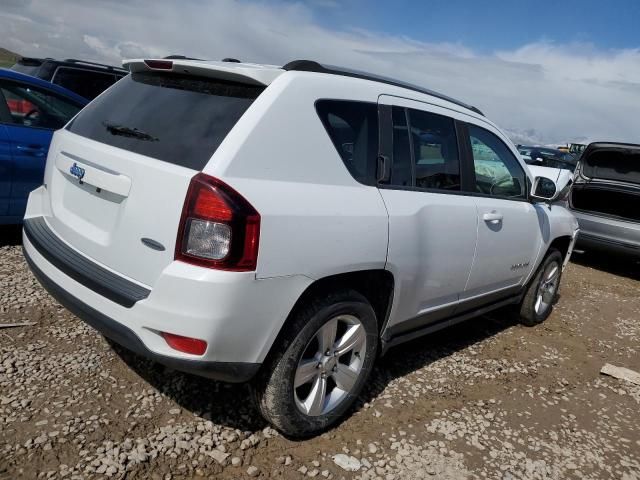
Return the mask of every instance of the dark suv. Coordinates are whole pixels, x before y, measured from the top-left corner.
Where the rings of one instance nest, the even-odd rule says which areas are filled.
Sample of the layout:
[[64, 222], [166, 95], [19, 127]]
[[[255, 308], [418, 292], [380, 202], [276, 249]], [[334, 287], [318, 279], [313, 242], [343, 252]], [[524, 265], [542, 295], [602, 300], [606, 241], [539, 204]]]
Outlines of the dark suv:
[[120, 68], [102, 64], [73, 59], [59, 60], [48, 58], [31, 58], [23, 57], [12, 68], [12, 70], [34, 76], [66, 88], [89, 100], [93, 99], [121, 78], [128, 74], [127, 70]]

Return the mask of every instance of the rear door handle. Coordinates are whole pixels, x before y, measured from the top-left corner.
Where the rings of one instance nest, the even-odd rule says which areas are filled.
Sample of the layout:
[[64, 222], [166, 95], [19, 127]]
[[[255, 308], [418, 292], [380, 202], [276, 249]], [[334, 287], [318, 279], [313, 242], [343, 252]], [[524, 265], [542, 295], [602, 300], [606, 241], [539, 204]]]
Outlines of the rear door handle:
[[486, 222], [494, 224], [497, 224], [503, 221], [503, 214], [494, 211], [494, 212], [489, 213], [485, 213], [483, 216], [483, 220]]

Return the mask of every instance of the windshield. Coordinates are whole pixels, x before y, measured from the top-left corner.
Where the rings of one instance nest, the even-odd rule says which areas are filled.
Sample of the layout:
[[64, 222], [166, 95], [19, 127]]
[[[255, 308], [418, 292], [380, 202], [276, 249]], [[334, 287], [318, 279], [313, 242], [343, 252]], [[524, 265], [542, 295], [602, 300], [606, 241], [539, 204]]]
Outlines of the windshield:
[[576, 166], [577, 161], [575, 157], [569, 153], [554, 149], [541, 147], [527, 147], [521, 146], [517, 148], [527, 164], [554, 168], [565, 169], [574, 171]]
[[29, 75], [34, 76], [35, 76], [37, 72], [40, 67], [40, 65], [25, 65], [20, 63], [16, 63], [11, 67], [11, 71], [12, 70]]
[[136, 73], [126, 76], [85, 108], [68, 127], [69, 131], [96, 141], [177, 165], [201, 171], [222, 141], [264, 88], [222, 80], [156, 72], [150, 73]]

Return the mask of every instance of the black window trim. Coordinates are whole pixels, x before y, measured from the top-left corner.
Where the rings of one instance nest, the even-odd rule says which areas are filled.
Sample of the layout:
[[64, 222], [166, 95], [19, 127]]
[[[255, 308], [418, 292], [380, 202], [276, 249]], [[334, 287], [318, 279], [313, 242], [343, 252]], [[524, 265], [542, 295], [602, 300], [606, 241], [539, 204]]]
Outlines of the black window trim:
[[[72, 99], [56, 92], [50, 91], [38, 85], [32, 85], [28, 83], [16, 81], [12, 79], [2, 78], [0, 81], [0, 89], [5, 84], [10, 83], [20, 87], [25, 85], [50, 95], [66, 101], [78, 107], [79, 109], [77, 113], [73, 116], [61, 127], [57, 129], [45, 127], [20, 125], [13, 122], [6, 123], [0, 119], [0, 125], [4, 125], [14, 127], [27, 128], [48, 131], [56, 131], [64, 128], [84, 106]], [[7, 101], [1, 91], [2, 96], [1, 96], [0, 100]]]
[[411, 124], [410, 119], [409, 108], [405, 107], [402, 107], [404, 112], [405, 120], [407, 127], [407, 135], [409, 146], [410, 161], [411, 173], [411, 186], [415, 188], [422, 188], [417, 186], [416, 161], [415, 148], [412, 139], [412, 135]]

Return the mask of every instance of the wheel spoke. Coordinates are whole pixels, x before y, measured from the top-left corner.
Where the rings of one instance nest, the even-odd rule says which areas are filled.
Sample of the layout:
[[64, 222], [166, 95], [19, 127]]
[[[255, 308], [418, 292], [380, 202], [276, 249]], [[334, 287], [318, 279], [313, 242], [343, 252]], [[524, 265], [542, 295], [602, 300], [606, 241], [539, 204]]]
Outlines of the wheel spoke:
[[548, 273], [546, 277], [546, 281], [547, 283], [553, 281], [557, 276], [559, 269], [557, 265], [554, 265], [550, 272]]
[[335, 347], [335, 352], [337, 356], [341, 356], [353, 350], [359, 351], [366, 338], [364, 328], [359, 324], [351, 325], [338, 341]]
[[320, 328], [317, 335], [319, 345], [319, 349], [320, 353], [324, 353], [332, 349], [336, 339], [337, 327], [338, 320], [334, 318], [329, 321]]
[[306, 409], [309, 415], [316, 416], [321, 414], [324, 406], [326, 394], [327, 381], [325, 377], [318, 375], [314, 381], [312, 388], [307, 398], [304, 403]]
[[540, 314], [542, 310], [542, 308], [541, 307], [543, 302], [543, 298], [542, 294], [541, 294], [537, 296], [535, 305], [535, 309], [536, 313]]
[[318, 370], [317, 366], [318, 362], [316, 359], [310, 359], [301, 361], [297, 368], [294, 383], [294, 387], [296, 388], [307, 383], [313, 379], [314, 377], [318, 375]]
[[[325, 322], [309, 340], [297, 365], [292, 382], [295, 402], [298, 410], [305, 415], [312, 416], [327, 415], [348, 399], [357, 383], [364, 365], [368, 346], [367, 331], [359, 318], [352, 314], [339, 314]], [[349, 353], [355, 354], [348, 357]]]
[[333, 372], [332, 376], [338, 388], [346, 392], [350, 392], [354, 386], [358, 378], [358, 372], [352, 369], [348, 365], [342, 364], [337, 364], [335, 373]]

